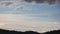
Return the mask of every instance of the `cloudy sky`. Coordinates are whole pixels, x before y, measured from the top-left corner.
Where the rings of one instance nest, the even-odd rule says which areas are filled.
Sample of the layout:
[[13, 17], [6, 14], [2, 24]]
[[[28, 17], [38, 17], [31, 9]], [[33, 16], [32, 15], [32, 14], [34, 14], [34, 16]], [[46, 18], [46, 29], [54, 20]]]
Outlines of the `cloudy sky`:
[[0, 28], [5, 29], [12, 30], [23, 31], [32, 30], [33, 31], [44, 32], [52, 30], [60, 29], [60, 0], [52, 0], [54, 1], [50, 0], [0, 0]]

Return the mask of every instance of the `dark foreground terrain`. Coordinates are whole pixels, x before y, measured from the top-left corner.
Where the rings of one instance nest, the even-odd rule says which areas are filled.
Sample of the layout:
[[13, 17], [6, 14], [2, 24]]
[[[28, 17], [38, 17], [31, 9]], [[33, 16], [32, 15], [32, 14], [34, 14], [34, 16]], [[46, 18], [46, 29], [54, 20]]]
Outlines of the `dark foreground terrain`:
[[34, 31], [27, 31], [23, 32], [19, 31], [12, 31], [8, 30], [0, 29], [0, 34], [60, 34], [60, 30], [55, 30], [43, 33], [39, 33]]

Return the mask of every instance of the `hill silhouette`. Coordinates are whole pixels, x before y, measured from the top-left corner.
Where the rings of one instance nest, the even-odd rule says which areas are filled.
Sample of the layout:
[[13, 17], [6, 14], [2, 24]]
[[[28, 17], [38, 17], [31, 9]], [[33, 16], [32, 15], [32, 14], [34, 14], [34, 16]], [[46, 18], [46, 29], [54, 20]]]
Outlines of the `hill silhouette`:
[[60, 34], [60, 30], [55, 30], [51, 31], [43, 33], [44, 34]]
[[0, 29], [0, 34], [40, 34], [40, 33], [32, 31], [24, 31], [26, 32], [18, 31], [12, 31], [8, 30]]
[[26, 32], [18, 31], [13, 31], [2, 29], [0, 29], [0, 34], [60, 34], [60, 30], [56, 30], [50, 31], [43, 33], [41, 33], [33, 31], [24, 31]]

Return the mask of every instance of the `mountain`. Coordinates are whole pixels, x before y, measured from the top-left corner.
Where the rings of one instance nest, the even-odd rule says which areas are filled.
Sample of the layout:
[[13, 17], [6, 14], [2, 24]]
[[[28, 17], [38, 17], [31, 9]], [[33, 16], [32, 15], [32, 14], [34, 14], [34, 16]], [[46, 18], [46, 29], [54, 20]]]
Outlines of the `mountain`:
[[13, 31], [2, 29], [0, 29], [0, 34], [60, 34], [60, 30], [55, 30], [42, 33], [40, 33], [33, 31], [24, 31], [26, 32], [19, 31], [15, 31], [11, 30]]

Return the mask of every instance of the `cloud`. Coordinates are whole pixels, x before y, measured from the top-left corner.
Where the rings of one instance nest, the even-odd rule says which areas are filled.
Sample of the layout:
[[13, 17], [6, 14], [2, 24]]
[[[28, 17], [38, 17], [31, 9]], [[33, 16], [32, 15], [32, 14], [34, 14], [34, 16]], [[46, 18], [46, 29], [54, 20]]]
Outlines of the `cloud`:
[[15, 3], [22, 2], [21, 0], [0, 0], [0, 6], [5, 6], [14, 5]]
[[[38, 4], [45, 3], [50, 5], [53, 4], [60, 4], [60, 0], [0, 0], [1, 1], [6, 1], [10, 2], [8, 1], [20, 2], [26, 2]], [[12, 4], [10, 3], [5, 4], [7, 5]], [[2, 3], [4, 4], [6, 3]]]
[[0, 0], [1, 1], [22, 1], [20, 0]]
[[18, 6], [14, 9], [17, 10], [25, 10], [23, 11], [27, 10], [25, 11], [31, 11], [33, 9], [31, 8], [30, 8], [22, 6]]
[[38, 4], [39, 3], [43, 3], [54, 4], [59, 4], [60, 2], [60, 0], [25, 0], [23, 1], [29, 2], [33, 2], [34, 1]]
[[[22, 31], [30, 30], [34, 31], [43, 32], [53, 30], [60, 29], [60, 23], [55, 21], [56, 22], [53, 22], [49, 21], [51, 22], [46, 21], [42, 21], [30, 20], [26, 20], [32, 17], [28, 17], [27, 15], [23, 14], [0, 14], [0, 23], [1, 23], [5, 24], [4, 23], [6, 24], [0, 27], [0, 28], [5, 29], [13, 30]], [[27, 28], [28, 28], [28, 29], [27, 30]]]
[[14, 2], [10, 2], [6, 1], [8, 2], [0, 2], [0, 6], [8, 6], [14, 4]]

